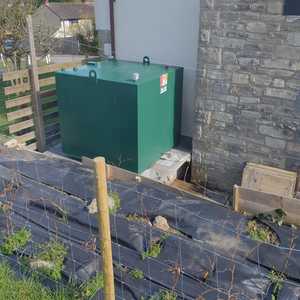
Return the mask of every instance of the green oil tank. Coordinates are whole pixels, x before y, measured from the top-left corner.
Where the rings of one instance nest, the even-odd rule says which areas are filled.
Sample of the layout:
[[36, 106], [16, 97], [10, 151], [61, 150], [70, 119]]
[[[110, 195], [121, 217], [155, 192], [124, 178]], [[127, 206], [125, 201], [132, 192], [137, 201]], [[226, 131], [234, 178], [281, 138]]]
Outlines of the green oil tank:
[[148, 168], [160, 158], [162, 154], [169, 150], [177, 144], [180, 135], [183, 73], [183, 68], [153, 64], [146, 56], [143, 62], [139, 63], [115, 60], [110, 60], [99, 62], [92, 62], [82, 67], [60, 71], [56, 73], [57, 92], [63, 150], [66, 155], [78, 159], [84, 156], [91, 158], [103, 155], [108, 163], [135, 172], [140, 173]]

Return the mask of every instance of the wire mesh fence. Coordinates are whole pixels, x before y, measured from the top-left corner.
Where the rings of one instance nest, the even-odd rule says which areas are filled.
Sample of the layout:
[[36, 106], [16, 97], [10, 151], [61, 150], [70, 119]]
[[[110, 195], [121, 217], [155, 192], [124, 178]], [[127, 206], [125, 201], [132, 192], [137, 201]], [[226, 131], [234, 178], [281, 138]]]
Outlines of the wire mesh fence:
[[[108, 185], [113, 256], [116, 291], [116, 299], [268, 299], [273, 295], [282, 300], [298, 290], [300, 237], [298, 229], [256, 220], [267, 235], [273, 235], [269, 240], [262, 241], [250, 234], [249, 225], [254, 220], [249, 217], [234, 213], [227, 208], [215, 205], [179, 191], [139, 177], [135, 178], [123, 175], [118, 178], [109, 178]], [[99, 245], [97, 211], [95, 203], [94, 175], [92, 171], [73, 161], [47, 157], [38, 153], [3, 150], [0, 158], [1, 178], [1, 259], [8, 261], [17, 274], [32, 277], [54, 293], [59, 291], [64, 298], [58, 299], [103, 299], [102, 253]]]

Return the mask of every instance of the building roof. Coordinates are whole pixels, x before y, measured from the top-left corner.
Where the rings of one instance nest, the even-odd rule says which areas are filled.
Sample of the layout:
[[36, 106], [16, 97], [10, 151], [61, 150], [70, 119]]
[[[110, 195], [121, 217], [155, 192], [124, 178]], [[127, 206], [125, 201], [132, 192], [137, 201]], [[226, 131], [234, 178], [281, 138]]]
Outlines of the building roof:
[[52, 11], [55, 14], [62, 20], [73, 20], [86, 19], [90, 19], [94, 18], [94, 3], [50, 3], [43, 5]]

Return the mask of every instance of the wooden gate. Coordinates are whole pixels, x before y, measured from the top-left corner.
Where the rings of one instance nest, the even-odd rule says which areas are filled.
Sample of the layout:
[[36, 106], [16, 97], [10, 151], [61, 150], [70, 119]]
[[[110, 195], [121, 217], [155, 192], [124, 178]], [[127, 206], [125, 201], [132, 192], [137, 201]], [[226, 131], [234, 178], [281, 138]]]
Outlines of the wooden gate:
[[[3, 74], [3, 80], [6, 87], [4, 88], [6, 113], [9, 124], [8, 128], [9, 134], [14, 136], [19, 143], [26, 144], [27, 149], [36, 150], [37, 148], [37, 138], [34, 112], [32, 104], [32, 101], [34, 93], [29, 69], [24, 70], [9, 72]], [[46, 140], [46, 144], [49, 145], [59, 141], [60, 135], [58, 117], [58, 112], [56, 92], [56, 86], [54, 72], [62, 69], [75, 67], [81, 64], [81, 61], [67, 63], [47, 65], [38, 67], [39, 82], [40, 88], [40, 94], [39, 101], [41, 101], [42, 109], [42, 117], [44, 125], [44, 129], [43, 129]]]

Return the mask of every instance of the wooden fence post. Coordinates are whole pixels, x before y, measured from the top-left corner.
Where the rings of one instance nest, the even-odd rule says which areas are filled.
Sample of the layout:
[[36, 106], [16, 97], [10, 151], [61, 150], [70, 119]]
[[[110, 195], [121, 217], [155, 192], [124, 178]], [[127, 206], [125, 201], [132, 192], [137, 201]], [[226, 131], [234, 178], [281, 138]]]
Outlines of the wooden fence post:
[[94, 159], [94, 167], [96, 179], [96, 195], [98, 211], [99, 232], [99, 236], [103, 261], [104, 285], [104, 296], [105, 300], [115, 300], [114, 275], [113, 269], [112, 248], [111, 244], [110, 223], [109, 213], [108, 198], [106, 176], [106, 165], [104, 157], [98, 157]]
[[240, 207], [239, 203], [240, 201], [239, 192], [239, 187], [236, 185], [234, 185], [233, 190], [233, 207], [234, 211], [239, 212], [239, 205]]
[[32, 21], [32, 17], [29, 15], [27, 18], [27, 24], [30, 50], [31, 64], [29, 71], [32, 91], [32, 104], [34, 116], [35, 125], [35, 129], [37, 144], [37, 150], [41, 152], [45, 151], [46, 147], [45, 129], [44, 124], [42, 105], [40, 96], [40, 92], [39, 77], [35, 46], [34, 41], [34, 37]]

